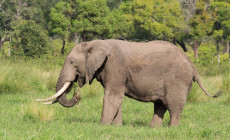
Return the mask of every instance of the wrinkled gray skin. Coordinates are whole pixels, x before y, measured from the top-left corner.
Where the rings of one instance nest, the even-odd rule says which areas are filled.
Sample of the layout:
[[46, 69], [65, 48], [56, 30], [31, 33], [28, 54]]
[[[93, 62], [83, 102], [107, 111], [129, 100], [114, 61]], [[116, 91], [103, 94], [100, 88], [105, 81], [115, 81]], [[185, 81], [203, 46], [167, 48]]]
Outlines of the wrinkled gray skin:
[[[193, 81], [197, 81], [201, 88], [208, 94], [203, 87], [200, 81], [198, 72], [185, 53], [176, 46], [168, 42], [162, 41], [153, 41], [145, 43], [137, 43], [118, 40], [94, 40], [94, 41], [82, 43], [74, 47], [73, 49], [66, 58], [65, 63], [60, 74], [57, 84], [57, 91], [62, 87], [64, 82], [74, 82], [78, 81], [81, 88], [84, 84], [89, 82], [91, 84], [92, 80], [95, 78], [102, 84], [105, 89], [103, 103], [103, 109], [101, 119], [101, 124], [122, 124], [122, 103], [125, 95], [142, 102], [154, 102], [154, 114], [151, 122], [151, 126], [158, 126], [162, 124], [162, 119], [167, 109], [170, 114], [170, 126], [179, 124], [180, 117], [186, 101], [186, 98], [192, 87]], [[76, 96], [74, 95], [72, 99], [68, 100], [66, 99], [66, 95], [71, 88], [70, 88], [56, 100], [65, 107], [70, 107], [76, 104]]]

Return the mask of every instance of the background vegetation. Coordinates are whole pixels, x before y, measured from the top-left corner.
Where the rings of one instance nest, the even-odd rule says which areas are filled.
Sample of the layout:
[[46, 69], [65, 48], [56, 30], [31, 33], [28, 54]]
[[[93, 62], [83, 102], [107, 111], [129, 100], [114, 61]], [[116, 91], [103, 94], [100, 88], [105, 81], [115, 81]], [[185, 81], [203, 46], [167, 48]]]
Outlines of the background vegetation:
[[[82, 41], [89, 41], [95, 39], [108, 39], [110, 38], [134, 41], [148, 41], [157, 39], [170, 41], [188, 51], [190, 45], [194, 51], [194, 57], [198, 59], [203, 56], [202, 51], [199, 55], [199, 46], [206, 44], [207, 50], [214, 45], [217, 52], [208, 57], [217, 56], [216, 60], [220, 63], [223, 56], [225, 61], [229, 55], [230, 25], [230, 4], [228, 0], [139, 0], [52, 0], [52, 2], [46, 0], [0, 0], [0, 44], [1, 56], [6, 57], [13, 56], [40, 57], [44, 55], [53, 56], [60, 55], [52, 52], [60, 52], [62, 55], [67, 53], [69, 49], [66, 45], [71, 42], [76, 44]], [[58, 40], [63, 41], [59, 45], [52, 43]]]
[[[0, 0], [0, 115], [0, 139], [123, 139], [199, 139], [230, 139], [230, 105], [230, 75], [229, 52], [230, 28], [230, 0], [224, 0], [103, 0], [8, 0]], [[182, 48], [194, 63], [200, 74], [205, 88], [212, 94], [221, 89], [223, 93], [218, 99], [213, 99], [205, 95], [195, 82], [193, 88], [188, 97], [181, 119], [181, 126], [168, 128], [169, 116], [167, 111], [162, 128], [150, 128], [149, 124], [153, 115], [153, 104], [139, 102], [126, 98], [123, 103], [123, 126], [101, 126], [99, 122], [102, 109], [103, 89], [99, 83], [94, 81], [92, 86], [87, 85], [80, 89], [82, 100], [79, 105], [69, 109], [63, 108], [58, 104], [47, 106], [34, 102], [35, 99], [47, 97], [53, 94], [58, 75], [68, 52], [78, 43], [95, 39], [106, 39], [110, 38], [134, 41], [166, 40], [172, 42]]]

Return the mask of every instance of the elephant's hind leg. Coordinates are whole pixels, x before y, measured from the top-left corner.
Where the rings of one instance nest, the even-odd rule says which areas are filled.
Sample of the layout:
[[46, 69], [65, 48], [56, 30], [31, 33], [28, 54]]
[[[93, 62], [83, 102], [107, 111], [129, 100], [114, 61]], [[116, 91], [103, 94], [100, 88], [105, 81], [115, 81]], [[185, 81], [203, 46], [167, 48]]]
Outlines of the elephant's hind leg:
[[174, 108], [169, 109], [170, 117], [170, 121], [169, 126], [175, 126], [179, 125], [180, 121], [180, 117], [184, 106], [184, 104], [178, 103], [180, 104], [176, 104], [174, 107]]
[[170, 121], [169, 125], [171, 126], [174, 126], [179, 125], [180, 121], [180, 117], [185, 104], [188, 91], [189, 90], [185, 88], [187, 87], [180, 86], [177, 86], [169, 88], [166, 99], [167, 101], [167, 107], [169, 111], [170, 115]]
[[154, 115], [150, 125], [153, 127], [156, 126], [161, 126], [162, 125], [163, 117], [167, 109], [163, 103], [161, 102], [159, 103], [154, 103]]

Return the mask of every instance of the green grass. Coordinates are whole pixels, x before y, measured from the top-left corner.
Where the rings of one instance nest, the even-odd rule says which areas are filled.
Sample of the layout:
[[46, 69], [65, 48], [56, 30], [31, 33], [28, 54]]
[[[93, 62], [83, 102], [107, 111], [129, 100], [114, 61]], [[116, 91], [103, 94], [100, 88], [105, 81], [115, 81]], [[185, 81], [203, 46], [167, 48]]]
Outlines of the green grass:
[[213, 94], [222, 88], [223, 93], [219, 98], [215, 99], [206, 96], [195, 83], [182, 114], [180, 127], [168, 127], [170, 113], [166, 112], [162, 127], [152, 128], [149, 125], [153, 115], [153, 109], [154, 105], [151, 103], [143, 103], [125, 97], [122, 108], [123, 116], [123, 126], [100, 126], [100, 121], [103, 99], [103, 88], [95, 80], [91, 86], [85, 86], [81, 91], [82, 101], [77, 105], [71, 108], [65, 108], [58, 104], [48, 106], [34, 101], [35, 99], [48, 97], [54, 93], [56, 81], [61, 68], [62, 60], [57, 61], [53, 60], [48, 62], [45, 60], [29, 60], [25, 61], [19, 60], [17, 62], [10, 60], [0, 60], [0, 135], [0, 139], [14, 140], [15, 139], [61, 139], [149, 139], [230, 139], [230, 108], [229, 85], [230, 77], [228, 72], [214, 76], [203, 76], [202, 81], [207, 90]]

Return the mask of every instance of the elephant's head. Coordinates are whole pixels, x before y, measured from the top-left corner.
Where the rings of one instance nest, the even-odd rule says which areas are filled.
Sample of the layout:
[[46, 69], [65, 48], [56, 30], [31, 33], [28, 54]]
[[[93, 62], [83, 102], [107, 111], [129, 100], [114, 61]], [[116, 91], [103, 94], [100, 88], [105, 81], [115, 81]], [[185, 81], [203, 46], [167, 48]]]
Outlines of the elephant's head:
[[82, 43], [74, 47], [70, 53], [67, 56], [57, 81], [56, 87], [56, 91], [57, 93], [51, 97], [45, 99], [37, 100], [38, 101], [50, 101], [52, 102], [47, 102], [44, 104], [50, 104], [58, 102], [63, 106], [66, 107], [70, 107], [74, 106], [77, 102], [77, 97], [74, 93], [72, 99], [67, 99], [66, 96], [70, 91], [74, 83], [74, 82], [78, 82], [80, 88], [81, 87], [82, 87], [87, 83], [91, 84], [92, 81], [95, 76], [95, 75], [105, 63], [110, 50], [109, 43], [108, 45], [105, 41], [101, 41], [97, 40], [95, 41], [94, 41]]

